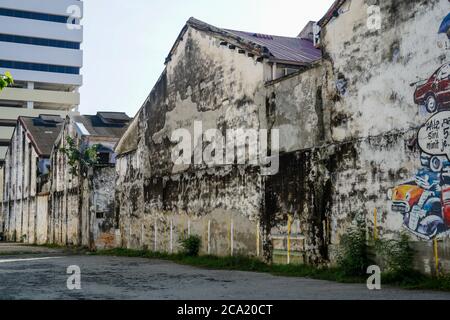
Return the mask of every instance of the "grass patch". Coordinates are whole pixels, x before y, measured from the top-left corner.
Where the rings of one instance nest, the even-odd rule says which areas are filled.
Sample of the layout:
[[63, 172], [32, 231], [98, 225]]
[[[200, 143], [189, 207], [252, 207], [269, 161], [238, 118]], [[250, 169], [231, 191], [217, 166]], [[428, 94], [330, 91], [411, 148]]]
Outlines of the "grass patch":
[[39, 245], [33, 244], [31, 245], [26, 245], [29, 246], [39, 248], [43, 248], [56, 250], [60, 250], [66, 253], [73, 254], [84, 254], [90, 250], [86, 247], [78, 246], [65, 246], [54, 244], [47, 244]]
[[450, 292], [450, 276], [446, 275], [443, 275], [439, 277], [432, 277], [424, 275], [419, 272], [415, 271], [410, 271], [407, 273], [398, 273], [394, 272], [383, 274], [382, 279], [382, 283], [383, 283], [407, 289], [420, 290], [434, 290], [445, 291]]
[[[348, 276], [345, 271], [339, 268], [321, 268], [305, 265], [283, 265], [277, 264], [269, 265], [257, 259], [243, 256], [228, 257], [206, 256], [202, 256], [194, 257], [181, 254], [175, 254], [157, 253], [145, 250], [117, 249], [100, 250], [88, 254], [102, 256], [129, 257], [166, 260], [185, 265], [208, 269], [219, 270], [244, 271], [266, 273], [277, 276], [306, 278], [344, 283], [354, 283], [365, 284], [369, 275], [365, 276]], [[415, 290], [429, 290], [450, 291], [450, 276], [444, 276], [437, 278], [430, 277], [414, 271], [406, 273], [396, 272], [386, 273], [382, 275], [382, 284], [400, 287], [404, 289]]]
[[144, 250], [118, 249], [113, 249], [109, 250], [101, 250], [90, 254], [102, 256], [130, 257], [139, 258], [158, 259], [171, 261], [180, 264], [198, 267], [208, 269], [221, 270], [242, 271], [266, 273], [278, 276], [293, 277], [300, 277], [309, 278], [347, 283], [361, 283], [366, 280], [361, 277], [347, 277], [341, 270], [334, 268], [317, 268], [305, 265], [288, 265], [274, 264], [270, 265], [263, 262], [261, 260], [244, 256], [225, 257], [211, 256], [199, 256], [195, 257], [182, 254], [173, 254], [157, 253]]

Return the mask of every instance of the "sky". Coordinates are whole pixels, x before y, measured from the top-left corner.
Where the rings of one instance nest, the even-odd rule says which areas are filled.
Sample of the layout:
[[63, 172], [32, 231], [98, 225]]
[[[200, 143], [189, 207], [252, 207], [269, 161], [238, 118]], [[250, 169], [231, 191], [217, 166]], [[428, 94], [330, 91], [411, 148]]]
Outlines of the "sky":
[[122, 111], [133, 117], [142, 105], [159, 77], [164, 68], [164, 61], [179, 33], [189, 18], [193, 17], [218, 27], [268, 34], [295, 37], [310, 20], [318, 21], [324, 14], [335, 0], [227, 0], [223, 1], [209, 0], [84, 0], [84, 16], [82, 22], [84, 29], [84, 40], [82, 46], [84, 56], [83, 77], [83, 85], [80, 90], [81, 97], [80, 112], [84, 114], [94, 114], [98, 111]]

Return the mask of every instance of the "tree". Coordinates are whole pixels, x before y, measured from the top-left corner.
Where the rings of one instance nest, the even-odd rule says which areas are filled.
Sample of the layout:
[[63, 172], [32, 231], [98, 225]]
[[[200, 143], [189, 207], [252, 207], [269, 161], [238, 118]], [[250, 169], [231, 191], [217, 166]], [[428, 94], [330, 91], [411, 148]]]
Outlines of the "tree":
[[78, 176], [80, 172], [79, 171], [80, 169], [82, 174], [90, 167], [95, 166], [98, 162], [98, 156], [97, 152], [101, 145], [94, 145], [90, 147], [87, 147], [80, 151], [74, 139], [67, 135], [66, 142], [67, 147], [60, 148], [60, 151], [67, 156], [70, 169], [70, 173], [74, 176]]
[[0, 76], [0, 91], [6, 87], [11, 85], [15, 82], [14, 81], [10, 72], [5, 72], [5, 74], [1, 75]]

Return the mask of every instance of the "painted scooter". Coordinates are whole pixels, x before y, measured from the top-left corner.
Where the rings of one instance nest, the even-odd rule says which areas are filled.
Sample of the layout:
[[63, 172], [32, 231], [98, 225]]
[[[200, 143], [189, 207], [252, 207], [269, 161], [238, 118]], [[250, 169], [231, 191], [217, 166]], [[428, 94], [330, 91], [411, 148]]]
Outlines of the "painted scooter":
[[[392, 191], [393, 211], [401, 212], [393, 209], [398, 207], [398, 203], [408, 204], [403, 211], [404, 217], [404, 226], [417, 236], [428, 240], [447, 230], [443, 217], [442, 186], [442, 174], [450, 164], [447, 160], [441, 157], [431, 157], [425, 154], [421, 156], [422, 166], [414, 178], [414, 181], [403, 185], [396, 188]], [[408, 192], [404, 192], [400, 195], [399, 190], [409, 190]]]

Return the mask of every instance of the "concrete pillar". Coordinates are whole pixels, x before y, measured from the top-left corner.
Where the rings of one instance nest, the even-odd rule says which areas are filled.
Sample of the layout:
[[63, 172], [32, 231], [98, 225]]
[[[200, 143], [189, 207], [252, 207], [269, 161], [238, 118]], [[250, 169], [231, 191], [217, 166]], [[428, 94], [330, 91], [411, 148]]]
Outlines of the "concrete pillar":
[[[34, 102], [32, 101], [27, 101], [27, 109], [34, 109]], [[30, 90], [34, 90], [34, 82], [28, 82], [27, 85], [27, 89]]]
[[272, 80], [276, 80], [276, 79], [277, 63], [273, 63], [272, 66]]

